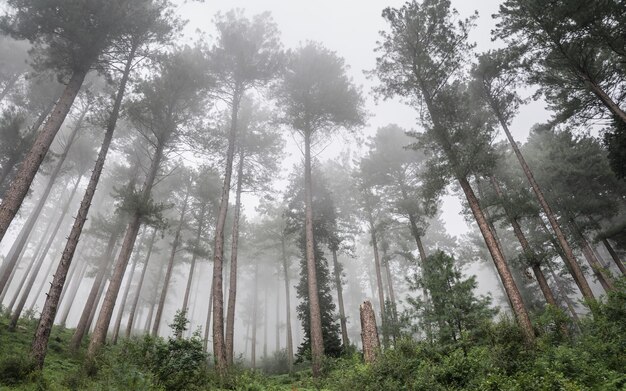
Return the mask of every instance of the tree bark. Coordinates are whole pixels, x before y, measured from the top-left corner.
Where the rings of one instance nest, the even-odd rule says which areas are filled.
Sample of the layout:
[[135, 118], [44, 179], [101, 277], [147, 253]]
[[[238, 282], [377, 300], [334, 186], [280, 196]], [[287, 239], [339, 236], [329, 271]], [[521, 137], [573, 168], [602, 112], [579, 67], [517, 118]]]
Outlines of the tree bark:
[[610, 243], [605, 237], [602, 241], [602, 242], [611, 256], [611, 257], [618, 268], [622, 274], [622, 275], [626, 276], [626, 267], [619, 257]]
[[257, 322], [258, 308], [257, 302], [258, 284], [258, 259], [255, 264], [254, 279], [254, 285], [252, 295], [253, 299], [252, 328], [251, 353], [251, 363], [252, 369], [256, 369], [256, 341], [258, 321]]
[[219, 209], [215, 232], [215, 238], [213, 258], [213, 280], [212, 284], [213, 294], [213, 353], [217, 370], [220, 376], [225, 376], [229, 361], [228, 361], [225, 342], [224, 329], [224, 304], [223, 281], [224, 233], [228, 206], [230, 189], [237, 131], [238, 110], [242, 94], [239, 88], [235, 88], [231, 105], [231, 125], [228, 140], [228, 147], [226, 157], [224, 181], [222, 189]]
[[564, 259], [571, 273], [583, 296], [587, 299], [594, 299], [593, 293], [581, 269], [576, 260], [571, 247], [543, 193], [541, 188], [535, 179], [532, 171], [528, 165], [511, 133], [507, 123], [495, 104], [492, 99], [490, 102], [492, 109], [499, 121], [527, 179], [553, 230], [564, 255]]
[[62, 211], [41, 255], [39, 257], [28, 281], [24, 291], [16, 308], [13, 312], [9, 326], [9, 330], [14, 330], [17, 325], [18, 320], [25, 305], [28, 297], [46, 257], [64, 219], [71, 205], [71, 202], [82, 179], [82, 176], [79, 176], [70, 194], [68, 199], [63, 207]]
[[[31, 349], [31, 355], [39, 368], [43, 366], [48, 341], [52, 325], [57, 309], [59, 297], [64, 286], [66, 277], [79, 241], [102, 171], [115, 129], [126, 86], [128, 80], [136, 46], [132, 46], [115, 100], [112, 112], [107, 124], [107, 129], [88, 185], [81, 203], [73, 226], [65, 247], [63, 254], [44, 307], [36, 332]], [[137, 230], [139, 225], [139, 219], [137, 219]]]
[[197, 253], [204, 225], [204, 221], [206, 214], [206, 204], [201, 205], [200, 217], [199, 215], [198, 225], [192, 258], [190, 266], [190, 270], [186, 287], [183, 303], [182, 309], [186, 311], [188, 308], [189, 298], [190, 294], [196, 265]]
[[286, 301], [285, 299], [286, 313], [286, 346], [288, 358], [289, 371], [293, 371], [293, 342], [291, 320], [290, 288], [289, 268], [286, 251], [284, 232], [281, 232], [281, 255], [283, 266], [285, 289], [285, 293]]
[[164, 310], [165, 300], [167, 295], [168, 289], [172, 274], [176, 252], [177, 252], [180, 241], [181, 232], [184, 224], [186, 211], [189, 197], [191, 184], [189, 183], [186, 192], [178, 225], [174, 238], [166, 272], [164, 283], [156, 313], [152, 331], [152, 336], [158, 336], [161, 319]]
[[[154, 310], [156, 306], [156, 301], [153, 301], [150, 305], [150, 309], [147, 318], [145, 328], [145, 332], [146, 334], [150, 333], [153, 318]], [[151, 297], [157, 298], [156, 297], [158, 294], [161, 280], [163, 276], [163, 269], [161, 266], [159, 269], [159, 273], [156, 281], [155, 284], [153, 293]]]
[[126, 338], [130, 338], [132, 331], [134, 321], [138, 304], [146, 273], [152, 253], [158, 230], [155, 228], [150, 239], [148, 248], [143, 268], [140, 277], [129, 315], [125, 335]]
[[[96, 354], [105, 341], [106, 335], [112, 315], [113, 309], [122, 281], [124, 273], [132, 252], [134, 245], [141, 223], [141, 215], [137, 210], [131, 218], [128, 224], [122, 247], [113, 271], [108, 289], [107, 289], [104, 300], [88, 349], [88, 359], [93, 360]], [[159, 140], [154, 154], [152, 163], [142, 190], [142, 200], [145, 202], [149, 199], [163, 155], [164, 144], [163, 140]]]
[[110, 261], [119, 236], [117, 232], [113, 232], [110, 236], [104, 253], [100, 260], [98, 271], [94, 280], [88, 297], [83, 309], [81, 316], [74, 332], [69, 346], [71, 351], [77, 352], [82, 342], [84, 336], [89, 328], [89, 320], [93, 311], [93, 307], [98, 305], [98, 299], [100, 296], [101, 288], [104, 283], [105, 277], [109, 269]]
[[236, 191], [236, 198], [233, 222], [231, 245], [230, 282], [227, 308], [226, 329], [226, 356], [228, 361], [228, 365], [233, 366], [234, 333], [235, 309], [236, 304], [237, 282], [237, 255], [239, 235], [239, 224], [241, 204], [241, 197], [243, 181], [244, 167], [244, 161], [245, 155], [243, 146], [240, 146]]
[[605, 274], [603, 266], [597, 258], [587, 239], [584, 236], [574, 219], [570, 218], [569, 220], [570, 226], [573, 232], [578, 238], [583, 254], [587, 260], [591, 267], [591, 268], [605, 291], [608, 292], [614, 289], [611, 279]]
[[[6, 308], [7, 308], [9, 312], [12, 312], [15, 304], [25, 284], [29, 274], [36, 262], [40, 255], [51, 227], [54, 220], [53, 218], [50, 218], [44, 230], [44, 232], [41, 236], [38, 244], [32, 256], [28, 266], [22, 277], [22, 278], [10, 302]], [[12, 277], [7, 285], [7, 289], [11, 283]], [[2, 303], [4, 297], [0, 298], [0, 303]]]
[[375, 317], [375, 313], [370, 302], [366, 300], [360, 307], [361, 334], [365, 364], [372, 364], [376, 359], [380, 351], [380, 340], [379, 340]]
[[465, 194], [471, 210], [477, 222], [488, 249], [491, 255], [512, 307], [513, 311], [522, 330], [525, 338], [528, 343], [533, 342], [535, 337], [531, 321], [513, 277], [494, 235], [474, 193], [467, 179], [459, 176], [458, 180]]
[[343, 293], [342, 283], [341, 278], [341, 269], [340, 265], [338, 261], [337, 253], [337, 249], [333, 247], [331, 250], [332, 252], [334, 271], [335, 283], [337, 291], [338, 302], [340, 318], [341, 333], [342, 337], [342, 342], [345, 347], [349, 346], [349, 341], [348, 337], [346, 319], [344, 306]]
[[133, 258], [130, 273], [125, 273], [125, 275], [128, 274], [127, 281], [121, 301], [119, 305], [118, 314], [114, 327], [111, 342], [112, 340], [112, 344], [116, 344], [119, 335], [119, 331], [121, 324], [126, 303], [131, 286], [141, 249], [145, 238], [146, 226], [144, 226], [139, 242], [139, 247], [135, 250], [136, 254]]
[[557, 292], [561, 297], [565, 303], [577, 327], [580, 322], [580, 319], [575, 309], [575, 306], [567, 294], [564, 288], [560, 279], [556, 274], [553, 269], [549, 264], [548, 269], [552, 277], [557, 288]]
[[[71, 285], [64, 287], [59, 302], [61, 306], [64, 302], [63, 300], [67, 295], [68, 291], [72, 293], [68, 295], [73, 299], [66, 303], [65, 302], [65, 306], [60, 316], [59, 322], [62, 328], [66, 326], [67, 319], [72, 308], [73, 300], [77, 293], [87, 268], [87, 262], [83, 261], [77, 265], [75, 264], [73, 268], [71, 268], [68, 274], [68, 280], [71, 281]], [[78, 278], [74, 278], [76, 273], [78, 269]]]
[[[555, 299], [552, 291], [548, 284], [544, 274], [541, 270], [537, 257], [525, 236], [517, 219], [513, 216], [503, 203], [503, 208], [514, 231], [514, 233], [520, 244], [524, 253], [528, 256], [531, 261], [531, 267], [544, 297], [547, 303], [556, 307], [558, 306]], [[499, 199], [502, 201], [504, 200], [504, 195], [500, 186], [495, 177], [491, 175], [490, 181]]]
[[369, 218], [369, 225], [371, 240], [372, 247], [374, 255], [374, 260], [376, 276], [377, 287], [378, 293], [378, 297], [380, 304], [381, 323], [383, 326], [383, 340], [386, 345], [387, 341], [387, 333], [385, 329], [385, 302], [382, 278], [381, 268], [375, 227], [373, 218], [370, 211]]
[[206, 324], [203, 343], [203, 347], [204, 351], [208, 353], [208, 348], [209, 332], [211, 324], [212, 309], [213, 303], [213, 286], [211, 286], [208, 303], [208, 310], [206, 320]]
[[[276, 335], [275, 352], [280, 352], [281, 348], [280, 343], [280, 290], [276, 290], [276, 298], [275, 321], [275, 327]], [[277, 286], [280, 285], [280, 274], [278, 270], [276, 275], [277, 279]]]
[[69, 136], [63, 151], [59, 157], [54, 169], [51, 173], [45, 188], [32, 212], [30, 214], [28, 219], [22, 228], [15, 243], [5, 261], [3, 267], [4, 272], [0, 278], [0, 290], [4, 289], [10, 275], [17, 262], [20, 254], [25, 246], [35, 224], [60, 173], [75, 138], [82, 125], [85, 116], [88, 110], [88, 106], [82, 112]]
[[311, 138], [311, 131], [304, 132], [305, 150], [305, 173], [304, 177], [305, 183], [305, 230], [306, 256], [310, 318], [310, 327], [312, 363], [312, 370], [314, 378], [321, 376], [321, 367], [324, 354], [324, 346], [318, 288], [316, 271], [315, 246], [313, 231], [312, 183]]
[[6, 233], [8, 228], [19, 209], [41, 164], [57, 133], [71, 108], [75, 98], [79, 92], [88, 70], [86, 69], [79, 71], [75, 71], [43, 128], [36, 138], [30, 150], [22, 162], [5, 195], [0, 205], [0, 242]]

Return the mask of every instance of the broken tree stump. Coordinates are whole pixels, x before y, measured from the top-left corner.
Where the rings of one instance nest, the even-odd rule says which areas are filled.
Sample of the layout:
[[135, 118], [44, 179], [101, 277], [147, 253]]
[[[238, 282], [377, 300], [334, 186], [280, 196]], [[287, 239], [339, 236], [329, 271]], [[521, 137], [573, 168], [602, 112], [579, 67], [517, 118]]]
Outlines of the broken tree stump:
[[363, 349], [364, 359], [367, 364], [372, 363], [376, 358], [380, 350], [380, 342], [377, 329], [374, 310], [370, 301], [365, 301], [360, 307], [361, 334]]

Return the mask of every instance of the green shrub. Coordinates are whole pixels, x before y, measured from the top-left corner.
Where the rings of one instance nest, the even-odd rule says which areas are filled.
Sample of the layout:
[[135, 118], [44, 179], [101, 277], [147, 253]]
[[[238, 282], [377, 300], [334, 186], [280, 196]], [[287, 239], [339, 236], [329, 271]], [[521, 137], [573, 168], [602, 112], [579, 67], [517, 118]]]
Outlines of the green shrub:
[[35, 368], [34, 362], [28, 358], [17, 356], [10, 356], [0, 360], [0, 384], [8, 386], [12, 386], [20, 384], [30, 380], [30, 376]]

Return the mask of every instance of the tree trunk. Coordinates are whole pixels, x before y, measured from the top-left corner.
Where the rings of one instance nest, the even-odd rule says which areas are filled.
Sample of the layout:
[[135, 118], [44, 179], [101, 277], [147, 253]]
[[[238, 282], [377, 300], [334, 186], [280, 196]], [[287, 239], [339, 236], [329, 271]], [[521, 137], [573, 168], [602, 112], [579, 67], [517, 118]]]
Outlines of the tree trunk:
[[569, 297], [560, 279], [556, 274], [551, 266], [548, 263], [548, 269], [554, 281], [557, 288], [557, 291], [565, 303], [577, 327], [580, 322], [579, 317], [575, 309], [575, 305], [574, 304]]
[[611, 279], [605, 274], [603, 266], [597, 258], [593, 250], [576, 223], [573, 218], [569, 219], [570, 226], [575, 236], [577, 236], [583, 253], [595, 275], [605, 291], [608, 292], [614, 289]]
[[237, 286], [237, 255], [239, 235], [239, 224], [241, 204], [241, 198], [244, 169], [244, 149], [241, 145], [239, 153], [239, 163], [237, 177], [236, 198], [233, 222], [231, 245], [230, 282], [227, 308], [226, 329], [226, 354], [229, 366], [233, 365], [234, 330], [235, 312]]
[[479, 227], [488, 249], [491, 255], [512, 307], [514, 313], [528, 343], [532, 343], [535, 337], [531, 321], [523, 302], [521, 295], [516, 285], [510, 270], [502, 253], [499, 248], [494, 235], [474, 193], [467, 179], [463, 177], [458, 177], [458, 180], [464, 192], [470, 207]]
[[[520, 244], [524, 253], [528, 256], [531, 261], [531, 267], [541, 290], [547, 303], [556, 307], [557, 307], [557, 304], [553, 294], [541, 269], [537, 257], [526, 238], [517, 220], [510, 212], [503, 202], [503, 208], [513, 228], [514, 233]], [[495, 177], [491, 175], [490, 181], [498, 197], [502, 201], [504, 201], [504, 196], [501, 188]]]
[[[77, 293], [87, 268], [87, 262], [83, 261], [77, 264], [75, 264], [73, 268], [71, 268], [68, 274], [68, 280], [71, 281], [70, 286], [66, 286], [63, 290], [59, 302], [61, 306], [64, 302], [63, 300], [67, 295], [68, 291], [70, 292], [69, 297], [73, 298], [69, 302], [65, 303], [65, 306], [59, 318], [59, 322], [62, 328], [66, 326], [67, 319], [72, 308], [73, 300]], [[78, 278], [74, 278], [78, 269]]]
[[[102, 171], [115, 129], [121, 104], [130, 72], [134, 55], [135, 46], [132, 46], [115, 100], [113, 109], [107, 125], [107, 129], [89, 182], [69, 236], [58, 268], [47, 298], [35, 335], [31, 349], [31, 355], [40, 369], [42, 367], [46, 352], [48, 339], [57, 309], [59, 297], [64, 286], [66, 277], [82, 232]], [[137, 230], [139, 225], [139, 219], [137, 219]]]
[[349, 346], [349, 341], [347, 331], [346, 319], [344, 305], [342, 284], [341, 277], [341, 267], [338, 261], [337, 252], [337, 248], [331, 248], [332, 253], [334, 270], [335, 283], [337, 291], [338, 304], [340, 317], [340, 324], [341, 328], [342, 342], [345, 347]]
[[150, 239], [148, 248], [144, 264], [138, 285], [133, 300], [126, 329], [125, 336], [126, 338], [130, 338], [132, 331], [134, 321], [138, 304], [146, 273], [152, 253], [158, 230], [154, 227], [152, 235]]
[[264, 303], [263, 307], [264, 311], [263, 317], [264, 325], [264, 332], [263, 353], [263, 357], [264, 361], [267, 360], [268, 354], [267, 356], [268, 338], [268, 317], [269, 319], [268, 313], [269, 309], [268, 294], [268, 289], [267, 284], [264, 288]]
[[127, 281], [121, 301], [119, 305], [118, 315], [114, 327], [111, 342], [116, 345], [119, 334], [121, 323], [123, 316], [124, 310], [136, 268], [142, 245], [144, 244], [145, 237], [145, 233], [147, 228], [144, 226], [139, 242], [139, 245], [133, 258], [130, 273], [128, 273]]
[[17, 322], [26, 303], [27, 299], [45, 259], [64, 219], [71, 205], [71, 202], [75, 194], [82, 177], [83, 176], [78, 177], [68, 199], [63, 207], [61, 214], [58, 219], [56, 224], [42, 253], [37, 261], [18, 304], [16, 308], [13, 312], [9, 326], [9, 330], [14, 330], [17, 324]]
[[[22, 278], [10, 302], [6, 308], [8, 309], [9, 313], [11, 313], [16, 302], [32, 269], [40, 255], [53, 222], [54, 222], [54, 218], [50, 218], [44, 230], [44, 232], [41, 236], [38, 244], [32, 256], [28, 266], [22, 277]], [[7, 289], [11, 283], [12, 277], [7, 285]], [[4, 297], [0, 298], [0, 303], [2, 303]]]
[[380, 260], [376, 235], [374, 222], [370, 211], [369, 220], [369, 226], [371, 238], [371, 242], [374, 255], [374, 260], [376, 276], [376, 280], [378, 293], [378, 297], [380, 304], [381, 323], [383, 330], [383, 343], [386, 345], [388, 341], [387, 331], [385, 327], [385, 302], [383, 286], [381, 269]]
[[217, 370], [220, 376], [225, 376], [229, 361], [228, 361], [225, 342], [224, 329], [224, 307], [223, 280], [224, 236], [224, 231], [228, 207], [232, 171], [237, 133], [237, 125], [238, 111], [241, 98], [240, 88], [236, 88], [233, 94], [233, 98], [231, 104], [231, 126], [228, 139], [228, 146], [226, 158], [224, 181], [222, 189], [219, 209], [215, 232], [215, 238], [213, 258], [213, 280], [212, 284], [213, 294], [213, 353]]
[[104, 253], [100, 260], [98, 271], [92, 285], [89, 295], [85, 304], [79, 321], [74, 332], [69, 346], [71, 351], [77, 352], [82, 342], [84, 336], [88, 330], [91, 322], [89, 320], [93, 311], [94, 307], [97, 307], [99, 297], [102, 290], [101, 288], [104, 284], [105, 277], [109, 269], [110, 261], [112, 257], [114, 248], [119, 236], [117, 232], [113, 232], [110, 236]]
[[361, 334], [365, 364], [372, 364], [376, 359], [380, 351], [380, 340], [379, 340], [375, 317], [375, 313], [370, 302], [366, 300], [360, 307]]
[[313, 229], [312, 189], [311, 154], [311, 131], [306, 131], [304, 135], [305, 147], [305, 173], [304, 177], [305, 183], [305, 227], [306, 255], [308, 286], [308, 291], [311, 328], [310, 332], [311, 340], [312, 368], [313, 376], [318, 378], [321, 374], [321, 367], [324, 354], [324, 346], [322, 329], [321, 314], [317, 281]]
[[0, 242], [6, 233], [8, 228], [19, 209], [41, 164], [57, 133], [71, 108], [75, 98], [81, 87], [87, 73], [87, 68], [83, 71], [75, 71], [42, 130], [36, 138], [30, 150], [23, 160], [4, 197], [0, 205]]
[[189, 183], [186, 192], [178, 225], [174, 238], [166, 272], [163, 288], [161, 292], [160, 298], [153, 326], [152, 333], [153, 336], [158, 336], [159, 329], [169, 285], [171, 279], [175, 257], [180, 241], [181, 232], [185, 221], [185, 217], [190, 191], [191, 183]]
[[[276, 299], [275, 322], [276, 339], [275, 348], [275, 352], [280, 352], [281, 348], [280, 343], [280, 290], [276, 290]], [[281, 285], [280, 284], [280, 273], [281, 272], [277, 271], [277, 286]]]
[[258, 286], [258, 270], [259, 266], [258, 263], [258, 259], [255, 264], [254, 277], [254, 285], [252, 295], [253, 299], [252, 328], [251, 353], [251, 363], [252, 369], [256, 369], [256, 341], [258, 321], [257, 322], [258, 308], [257, 300]]
[[611, 256], [614, 262], [622, 274], [622, 275], [626, 276], [626, 267], [617, 254], [614, 249], [606, 238], [605, 237], [602, 241], [602, 242]]
[[197, 253], [204, 225], [204, 221], [206, 213], [206, 204], [202, 204], [200, 214], [198, 222], [198, 228], [196, 234], [196, 236], [189, 274], [185, 292], [182, 309], [186, 311], [188, 308], [189, 298], [190, 294], [196, 265]]
[[[146, 323], [145, 328], [145, 333], [148, 334], [150, 333], [153, 318], [154, 310], [156, 306], [156, 301], [152, 301], [150, 304], [150, 309], [148, 314]], [[160, 267], [158, 276], [155, 284], [153, 294], [150, 296], [154, 298], [158, 295], [161, 280], [163, 276], [163, 269], [164, 268]]]
[[213, 303], [213, 286], [211, 286], [210, 295], [209, 293], [208, 310], [206, 320], [206, 324], [203, 343], [203, 347], [204, 351], [208, 353], [208, 348], [209, 332], [211, 324], [212, 309]]
[[[104, 343], [114, 307], [126, 267], [130, 258], [141, 223], [141, 216], [137, 210], [130, 219], [119, 256], [114, 268], [104, 300], [88, 349], [88, 359], [93, 360], [97, 352]], [[152, 163], [142, 190], [142, 200], [145, 202], [149, 199], [163, 155], [164, 142], [160, 139], [155, 151]]]
[[288, 358], [289, 371], [291, 372], [293, 369], [293, 342], [291, 320], [290, 290], [289, 268], [286, 251], [284, 231], [281, 236], [281, 255], [283, 266], [284, 277], [285, 287], [285, 293], [286, 301], [285, 299], [286, 313], [286, 346]]
[[588, 299], [593, 299], [594, 295], [580, 267], [577, 262], [570, 245], [558, 222], [539, 185], [536, 181], [532, 172], [512, 135], [504, 118], [492, 101], [492, 107], [520, 164], [537, 199], [548, 219], [564, 255], [564, 259], [571, 273], [583, 296]]
[[59, 157], [54, 169], [51, 173], [45, 188], [36, 205], [30, 214], [28, 219], [22, 228], [17, 240], [4, 263], [3, 268], [4, 272], [0, 278], [0, 290], [4, 289], [10, 275], [13, 270], [22, 251], [42, 210], [53, 187], [55, 182], [59, 175], [71, 147], [75, 139], [78, 132], [82, 126], [83, 121], [89, 107], [83, 110], [72, 131], [69, 136], [63, 151]]

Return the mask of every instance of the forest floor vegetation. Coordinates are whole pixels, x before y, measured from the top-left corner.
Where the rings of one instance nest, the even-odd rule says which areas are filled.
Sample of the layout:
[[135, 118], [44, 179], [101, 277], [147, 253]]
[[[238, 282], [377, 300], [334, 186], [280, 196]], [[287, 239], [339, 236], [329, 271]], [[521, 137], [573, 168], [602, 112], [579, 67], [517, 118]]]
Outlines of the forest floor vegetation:
[[[16, 331], [9, 331], [7, 315], [0, 316], [0, 390], [237, 390], [241, 391], [272, 390], [466, 390], [626, 390], [626, 282], [622, 281], [616, 291], [610, 293], [600, 301], [588, 306], [593, 316], [586, 316], [576, 328], [561, 311], [551, 308], [533, 319], [539, 338], [534, 346], [527, 346], [520, 330], [510, 318], [502, 317], [497, 321], [484, 323], [478, 333], [451, 343], [417, 341], [407, 337], [398, 338], [394, 347], [387, 348], [373, 365], [364, 364], [360, 353], [355, 351], [337, 359], [329, 359], [324, 362], [323, 377], [313, 380], [311, 370], [302, 364], [291, 374], [286, 373], [286, 356], [280, 352], [262, 362], [263, 370], [251, 371], [241, 361], [226, 379], [219, 380], [202, 348], [202, 341], [197, 333], [190, 338], [136, 337], [106, 348], [91, 365], [84, 365], [84, 350], [73, 356], [68, 347], [73, 330], [54, 327], [43, 371], [35, 371], [27, 356], [36, 322], [30, 313], [21, 319]], [[570, 332], [564, 333], [564, 323]]]

